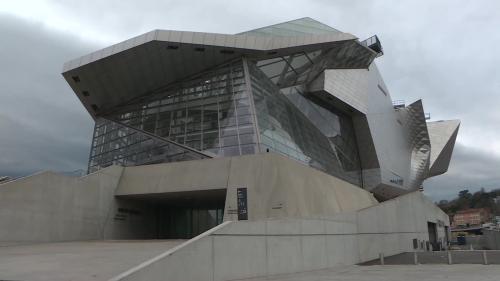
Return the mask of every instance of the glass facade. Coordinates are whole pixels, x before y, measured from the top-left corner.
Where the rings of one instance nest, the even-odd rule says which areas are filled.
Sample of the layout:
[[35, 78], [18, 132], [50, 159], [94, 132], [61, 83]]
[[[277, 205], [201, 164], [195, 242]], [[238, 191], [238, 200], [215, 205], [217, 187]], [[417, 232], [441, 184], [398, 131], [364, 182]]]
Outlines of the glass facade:
[[266, 75], [271, 81], [281, 88], [306, 83], [304, 82], [311, 81], [319, 72], [319, 68], [316, 69], [312, 67], [317, 65], [321, 60], [323, 51], [321, 50], [306, 53], [302, 52], [297, 53], [287, 56], [274, 58], [258, 61], [257, 65]]
[[304, 97], [297, 86], [281, 89], [255, 64], [249, 62], [249, 69], [256, 112], [261, 142], [261, 150], [266, 151], [274, 151], [305, 163], [310, 166], [341, 178], [359, 186], [362, 186], [361, 171], [356, 143], [350, 118], [338, 112], [331, 111]]
[[89, 163], [88, 172], [94, 172], [102, 168], [113, 164], [127, 166], [169, 162], [200, 159], [207, 158], [200, 154], [187, 150], [182, 147], [165, 141], [159, 138], [152, 137], [139, 131], [120, 125], [119, 123], [104, 119], [100, 119], [96, 122]]
[[336, 160], [340, 163], [341, 171], [340, 170], [341, 177], [353, 183], [361, 185], [361, 167], [353, 123], [350, 117], [334, 108], [322, 102], [311, 97], [306, 98], [304, 93], [296, 86], [281, 90], [284, 94], [294, 105], [297, 109], [301, 111], [314, 126], [320, 130], [323, 135], [327, 137], [335, 152]]
[[[215, 156], [231, 156], [256, 153], [257, 142], [253, 111], [250, 107], [250, 102], [244, 76], [242, 61], [238, 60], [191, 78], [151, 95], [139, 101], [134, 101], [105, 116], [107, 121], [97, 122], [94, 137], [89, 165], [89, 172], [114, 164], [131, 165], [196, 159], [201, 155], [183, 149], [183, 146]], [[174, 144], [161, 140], [168, 140]], [[151, 134], [146, 135], [140, 131]]]
[[131, 101], [103, 115], [96, 124], [89, 165], [89, 173], [114, 163], [127, 166], [249, 154], [270, 151], [279, 153], [362, 187], [361, 171], [356, 142], [350, 117], [308, 95], [302, 88], [328, 66], [328, 62], [332, 60], [331, 50], [317, 50], [261, 60], [239, 59], [144, 96], [140, 99]]

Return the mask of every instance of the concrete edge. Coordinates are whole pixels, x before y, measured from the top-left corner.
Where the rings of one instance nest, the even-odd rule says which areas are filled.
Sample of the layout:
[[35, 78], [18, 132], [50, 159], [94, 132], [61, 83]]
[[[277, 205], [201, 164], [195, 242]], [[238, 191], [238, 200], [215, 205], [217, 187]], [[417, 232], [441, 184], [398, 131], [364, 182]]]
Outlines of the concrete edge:
[[[312, 35], [312, 34], [296, 36], [276, 37], [267, 37], [243, 34], [229, 34], [205, 32], [183, 31], [156, 29], [98, 50], [77, 58], [64, 62], [61, 74], [63, 74], [94, 62], [153, 41], [177, 44], [200, 45], [233, 49], [260, 51], [264, 52], [273, 50], [284, 49], [319, 44], [340, 42], [353, 41], [358, 41], [359, 38], [349, 33], [341, 32], [337, 34], [326, 34]], [[204, 36], [209, 36], [214, 38], [218, 36], [224, 38], [223, 42], [217, 42], [214, 40], [195, 43], [192, 39], [190, 40], [183, 39], [183, 37], [192, 38], [196, 33]], [[246, 42], [254, 42], [260, 40], [262, 41], [258, 46], [246, 43], [242, 46], [237, 46], [235, 43], [228, 46], [224, 43], [227, 39], [233, 40], [242, 39]], [[283, 38], [297, 38], [296, 42], [275, 43]], [[104, 54], [107, 49], [111, 49], [111, 52]], [[364, 46], [370, 53], [374, 51]], [[134, 41], [139, 39], [139, 43]], [[299, 43], [298, 41], [304, 41]]]
[[203, 238], [211, 235], [217, 231], [225, 227], [234, 221], [226, 221], [219, 225], [218, 225], [211, 229], [193, 238], [175, 247], [168, 250], [167, 251], [140, 264], [108, 280], [109, 281], [117, 281], [121, 280], [126, 277], [159, 261], [166, 257], [170, 256], [181, 249]]
[[415, 191], [411, 191], [398, 196], [378, 203], [374, 205], [357, 210], [356, 211], [356, 212], [369, 209], [377, 206], [384, 205], [388, 204], [398, 199], [406, 197], [409, 197], [417, 193], [417, 192], [421, 194], [421, 197], [425, 198], [423, 199], [434, 204], [427, 196], [420, 191], [418, 190], [413, 190]]
[[41, 170], [31, 174], [17, 178], [1, 183], [0, 182], [0, 187], [2, 187], [7, 184], [21, 181], [25, 180], [41, 175], [46, 174], [50, 174], [68, 178], [72, 178], [70, 177], [53, 171], [47, 170]]

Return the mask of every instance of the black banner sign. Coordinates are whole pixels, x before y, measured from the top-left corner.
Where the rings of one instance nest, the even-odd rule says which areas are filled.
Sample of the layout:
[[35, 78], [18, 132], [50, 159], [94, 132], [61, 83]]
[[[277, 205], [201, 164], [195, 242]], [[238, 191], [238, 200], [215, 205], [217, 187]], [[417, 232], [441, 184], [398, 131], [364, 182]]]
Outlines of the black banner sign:
[[238, 220], [248, 220], [248, 215], [247, 196], [247, 188], [237, 188], [237, 196], [238, 216]]

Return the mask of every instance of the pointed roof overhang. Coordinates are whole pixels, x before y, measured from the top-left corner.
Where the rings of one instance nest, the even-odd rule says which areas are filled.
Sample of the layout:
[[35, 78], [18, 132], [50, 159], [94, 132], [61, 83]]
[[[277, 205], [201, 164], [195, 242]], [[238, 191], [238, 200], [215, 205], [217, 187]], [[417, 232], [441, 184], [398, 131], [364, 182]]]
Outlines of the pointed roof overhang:
[[63, 76], [93, 118], [98, 117], [101, 113], [139, 97], [151, 94], [175, 82], [212, 68], [223, 63], [243, 56], [262, 59], [287, 55], [301, 51], [310, 51], [329, 48], [338, 48], [338, 56], [342, 56], [346, 68], [367, 68], [376, 56], [375, 52], [359, 43], [356, 37], [350, 34], [340, 32], [321, 34], [309, 34], [302, 36], [254, 36], [245, 34], [233, 35], [182, 31], [160, 30], [155, 30], [103, 49], [66, 63], [63, 68]]
[[344, 33], [323, 23], [309, 17], [304, 17], [297, 19], [288, 21], [243, 32], [237, 35], [247, 34], [245, 35], [264, 36], [297, 36], [311, 34], [325, 34]]
[[436, 176], [447, 172], [458, 133], [460, 125], [460, 120], [441, 120], [443, 121], [428, 122], [427, 124], [431, 145], [430, 167], [429, 172], [429, 177]]

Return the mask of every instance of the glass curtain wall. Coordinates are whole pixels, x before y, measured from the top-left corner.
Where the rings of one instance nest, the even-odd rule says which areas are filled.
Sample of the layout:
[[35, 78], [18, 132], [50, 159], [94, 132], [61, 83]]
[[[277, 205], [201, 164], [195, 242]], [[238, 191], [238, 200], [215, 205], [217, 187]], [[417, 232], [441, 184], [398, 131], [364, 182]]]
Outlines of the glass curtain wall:
[[96, 123], [94, 131], [94, 135], [89, 163], [88, 172], [90, 173], [113, 164], [126, 166], [157, 163], [191, 160], [207, 158], [201, 154], [195, 153], [178, 146], [147, 135], [123, 126], [109, 120], [103, 119], [99, 119]]
[[[149, 95], [139, 100], [123, 106], [107, 116], [108, 118], [188, 147], [218, 156], [231, 156], [256, 153], [257, 144], [256, 131], [254, 121], [253, 111], [250, 107], [250, 102], [244, 76], [242, 61], [237, 60], [186, 80], [157, 93]], [[135, 165], [145, 163], [137, 161], [138, 153], [159, 153], [164, 156], [165, 151], [174, 147], [127, 129], [113, 121], [96, 124], [89, 165], [89, 173], [111, 164]], [[150, 158], [152, 163], [169, 162], [162, 156], [157, 159]], [[177, 157], [174, 161], [191, 160], [193, 157]]]
[[350, 117], [343, 114], [332, 108], [327, 108], [320, 102], [305, 97], [305, 93], [300, 90], [304, 84], [311, 81], [324, 66], [321, 50], [308, 53], [302, 52], [285, 57], [281, 57], [255, 62], [248, 62], [253, 94], [261, 141], [261, 149], [265, 151], [274, 151], [285, 155], [359, 186], [362, 186], [361, 170], [355, 136], [352, 123]]
[[322, 71], [322, 65], [320, 65], [324, 52], [323, 50], [317, 50], [308, 53], [302, 52], [296, 53], [291, 55], [263, 60], [256, 62], [261, 71], [265, 73], [270, 80], [279, 87], [282, 88], [305, 83], [312, 80], [315, 77]]
[[[252, 154], [269, 150], [283, 154], [323, 171], [361, 186], [360, 168], [352, 125], [349, 117], [308, 98], [300, 88], [316, 77], [325, 66], [324, 59], [329, 53], [320, 50], [312, 52], [304, 52], [257, 62], [246, 60], [248, 66], [251, 85], [247, 85], [242, 60], [237, 60], [185, 80], [117, 108], [96, 123], [89, 165], [89, 173], [114, 163], [127, 166], [197, 159], [204, 158], [196, 150], [218, 157]], [[259, 126], [260, 144], [257, 135], [256, 118]], [[187, 150], [183, 146], [191, 148], [195, 152]]]
[[357, 184], [361, 182], [361, 167], [354, 130], [351, 118], [343, 113], [319, 100], [309, 96], [307, 99], [304, 92], [300, 88], [296, 86], [280, 90], [288, 99], [301, 113], [305, 115], [312, 124], [321, 131], [322, 134], [327, 137], [334, 151], [335, 157], [335, 161], [339, 162], [342, 169], [343, 178], [353, 183]]

